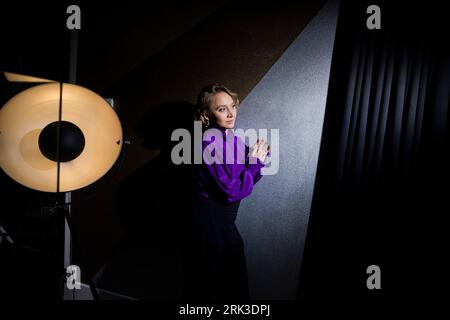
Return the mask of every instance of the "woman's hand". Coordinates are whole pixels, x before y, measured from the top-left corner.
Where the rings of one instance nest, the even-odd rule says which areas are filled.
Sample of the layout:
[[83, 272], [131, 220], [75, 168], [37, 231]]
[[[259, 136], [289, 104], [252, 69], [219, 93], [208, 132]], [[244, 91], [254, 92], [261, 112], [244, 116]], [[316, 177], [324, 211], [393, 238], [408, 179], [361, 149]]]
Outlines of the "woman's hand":
[[261, 139], [263, 140], [258, 139], [257, 141], [252, 148], [252, 149], [249, 155], [255, 157], [259, 158], [262, 162], [264, 162], [268, 152], [270, 151], [270, 147], [268, 143], [265, 140]]

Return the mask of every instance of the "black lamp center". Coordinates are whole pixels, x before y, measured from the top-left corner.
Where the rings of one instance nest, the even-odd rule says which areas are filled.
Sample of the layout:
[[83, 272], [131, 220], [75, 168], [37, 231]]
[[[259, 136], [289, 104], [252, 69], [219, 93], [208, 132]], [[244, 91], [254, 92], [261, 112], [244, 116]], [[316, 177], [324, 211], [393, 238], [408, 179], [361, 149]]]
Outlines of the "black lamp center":
[[85, 138], [80, 128], [71, 122], [65, 121], [60, 122], [56, 121], [46, 126], [41, 132], [39, 138], [39, 149], [45, 157], [53, 161], [57, 162], [58, 130], [58, 122], [60, 131], [59, 158], [60, 162], [66, 162], [76, 159], [82, 152], [85, 145]]

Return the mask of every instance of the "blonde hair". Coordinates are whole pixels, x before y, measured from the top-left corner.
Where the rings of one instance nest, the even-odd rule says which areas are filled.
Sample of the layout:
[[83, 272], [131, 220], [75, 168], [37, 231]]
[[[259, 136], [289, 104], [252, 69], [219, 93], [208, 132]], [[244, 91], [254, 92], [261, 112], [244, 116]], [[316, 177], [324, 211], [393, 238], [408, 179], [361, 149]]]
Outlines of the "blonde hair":
[[209, 109], [209, 104], [212, 97], [216, 94], [220, 92], [224, 92], [228, 94], [233, 100], [236, 105], [237, 110], [239, 110], [239, 99], [237, 93], [231, 92], [228, 88], [223, 85], [215, 83], [216, 84], [211, 84], [203, 88], [198, 95], [197, 102], [194, 114], [194, 120], [202, 121], [203, 125], [207, 128], [210, 124], [206, 116], [206, 113]]

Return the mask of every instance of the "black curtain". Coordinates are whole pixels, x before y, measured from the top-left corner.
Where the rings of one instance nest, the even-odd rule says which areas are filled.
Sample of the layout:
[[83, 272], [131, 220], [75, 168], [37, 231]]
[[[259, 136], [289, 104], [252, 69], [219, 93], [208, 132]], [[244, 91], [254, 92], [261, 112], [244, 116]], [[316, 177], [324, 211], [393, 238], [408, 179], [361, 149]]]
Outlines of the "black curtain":
[[[449, 141], [448, 137], [450, 77], [450, 53], [446, 46], [448, 31], [442, 5], [428, 1], [416, 4], [395, 2], [342, 1], [333, 59], [328, 100], [314, 196], [299, 287], [300, 297], [308, 299], [329, 299], [401, 297], [427, 293], [423, 289], [437, 287], [445, 277], [445, 270], [441, 262], [445, 254], [443, 246], [443, 220], [449, 211]], [[373, 3], [381, 8], [381, 30], [369, 30], [366, 26], [366, 8]], [[374, 264], [381, 268], [381, 290], [368, 290], [366, 268]]]

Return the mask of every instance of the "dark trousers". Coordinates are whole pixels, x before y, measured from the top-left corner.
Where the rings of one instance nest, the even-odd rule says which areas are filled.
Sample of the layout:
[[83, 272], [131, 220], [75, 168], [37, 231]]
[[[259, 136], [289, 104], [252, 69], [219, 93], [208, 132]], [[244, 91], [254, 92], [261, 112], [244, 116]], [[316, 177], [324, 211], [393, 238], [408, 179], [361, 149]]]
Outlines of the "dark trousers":
[[243, 240], [235, 224], [240, 201], [227, 205], [221, 205], [210, 199], [199, 196], [196, 200], [193, 207], [187, 246], [189, 247], [185, 252], [185, 277], [184, 298], [188, 300], [204, 301], [249, 300], [247, 270]]

